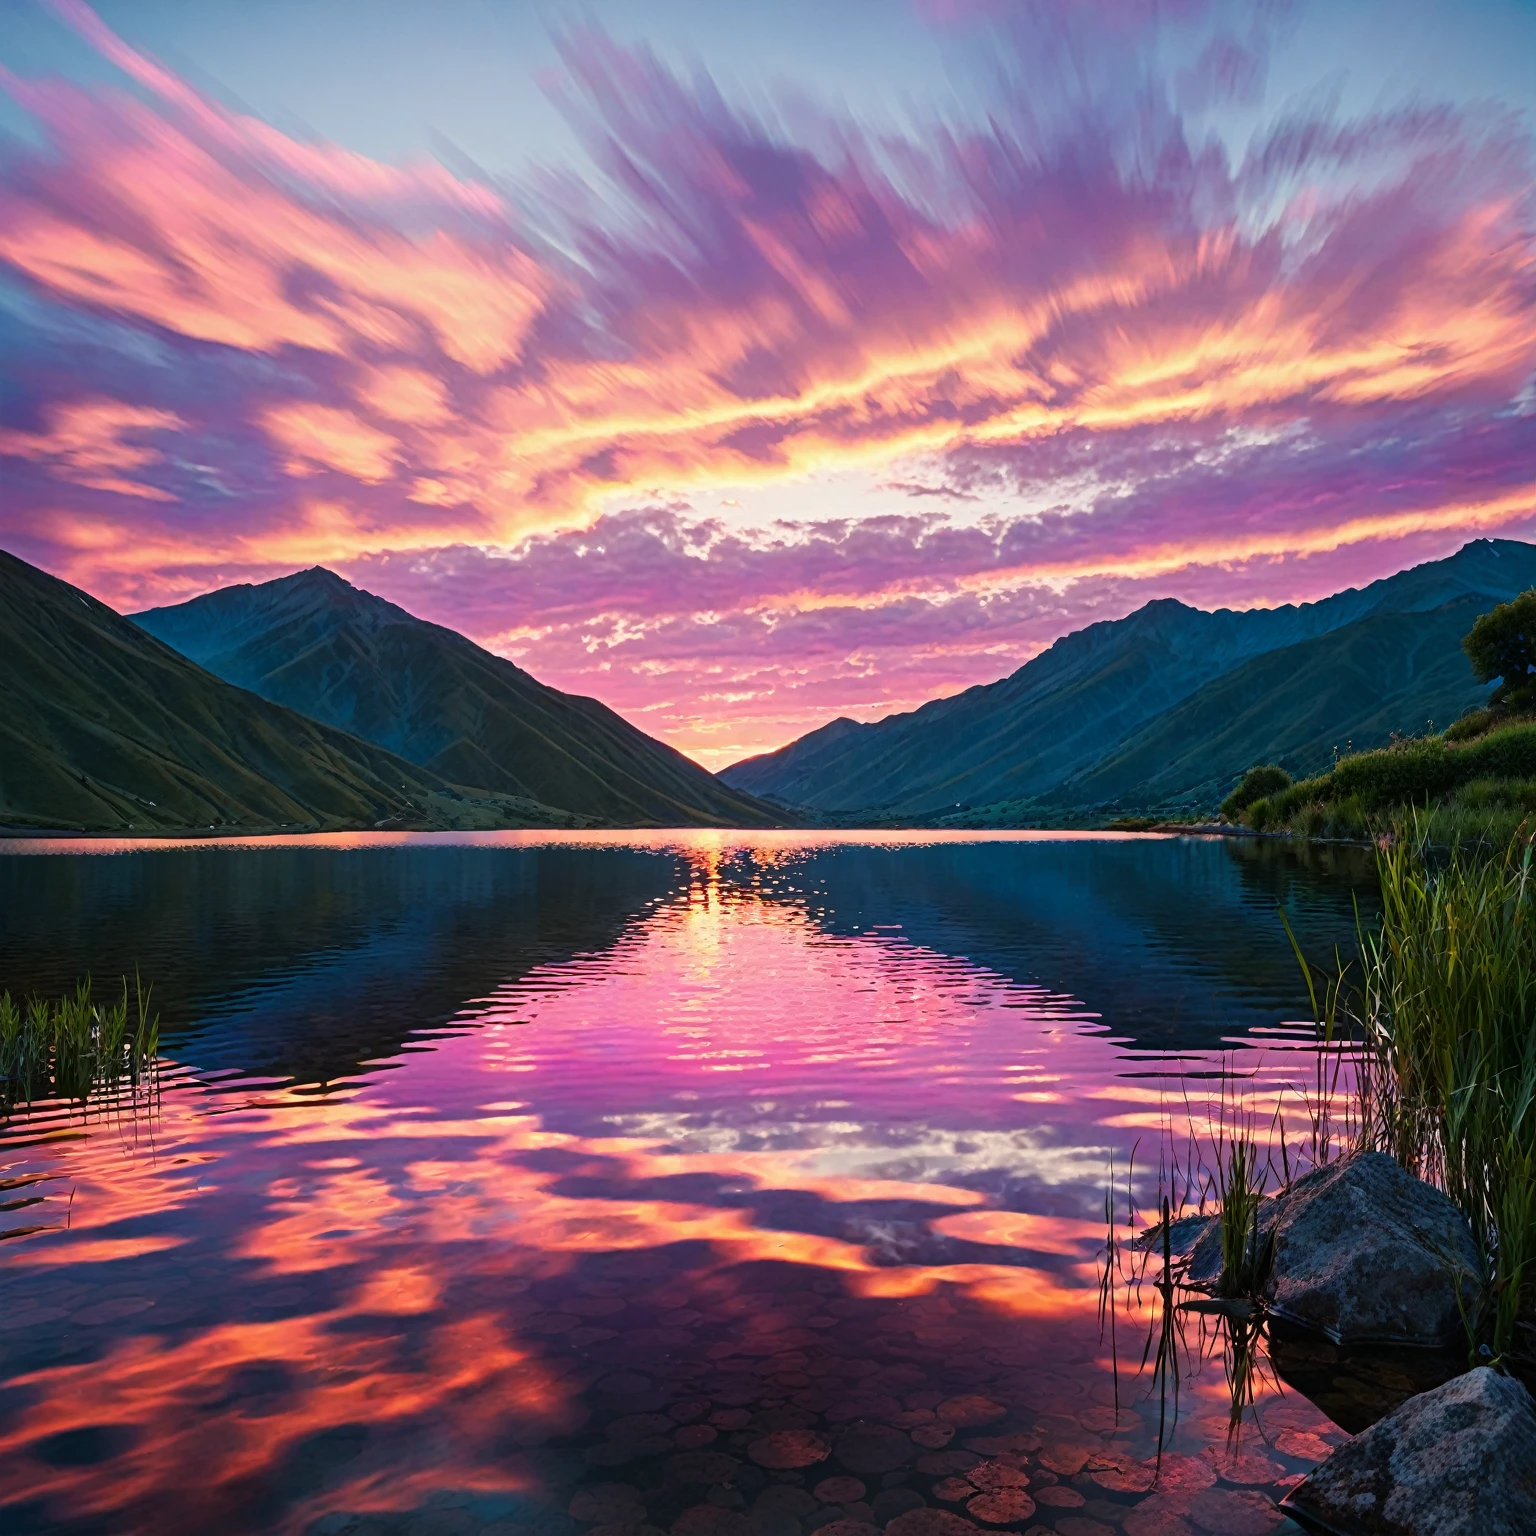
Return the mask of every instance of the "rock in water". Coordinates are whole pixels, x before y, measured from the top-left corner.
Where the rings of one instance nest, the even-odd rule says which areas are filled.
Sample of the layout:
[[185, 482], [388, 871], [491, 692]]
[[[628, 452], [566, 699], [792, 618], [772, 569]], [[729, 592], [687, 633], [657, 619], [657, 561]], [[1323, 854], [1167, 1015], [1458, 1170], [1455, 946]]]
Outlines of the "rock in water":
[[1483, 1366], [1410, 1400], [1331, 1455], [1288, 1495], [1281, 1508], [1329, 1531], [1367, 1533], [1371, 1536], [1532, 1536], [1536, 1531], [1536, 1404], [1521, 1383]]
[[1473, 1306], [1481, 1259], [1467, 1223], [1445, 1195], [1412, 1176], [1384, 1152], [1357, 1153], [1305, 1176], [1280, 1198], [1273, 1233], [1273, 1266], [1263, 1294], [1273, 1314], [1323, 1333], [1339, 1344], [1388, 1343], [1441, 1346], [1462, 1335], [1462, 1306]]

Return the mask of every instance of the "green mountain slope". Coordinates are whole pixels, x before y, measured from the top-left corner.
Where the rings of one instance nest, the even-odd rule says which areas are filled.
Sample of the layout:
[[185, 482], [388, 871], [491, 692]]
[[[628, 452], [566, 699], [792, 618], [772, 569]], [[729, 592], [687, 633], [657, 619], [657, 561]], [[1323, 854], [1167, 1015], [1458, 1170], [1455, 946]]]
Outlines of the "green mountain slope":
[[423, 621], [319, 567], [268, 583], [228, 587], [181, 604], [134, 615], [134, 622], [219, 677], [371, 741], [447, 779], [532, 798], [578, 814], [630, 825], [771, 825], [783, 820], [782, 814], [729, 787], [674, 749], [648, 736], [597, 700], [561, 693], [451, 630]]
[[1465, 595], [1429, 613], [1374, 614], [1327, 635], [1257, 657], [1212, 682], [1141, 729], [1100, 762], [1062, 782], [1043, 799], [1049, 804], [1167, 806], [1182, 801], [1204, 808], [1216, 804], [1235, 778], [1256, 762], [1275, 762], [1300, 777], [1330, 763], [1335, 749], [1380, 744], [1393, 733], [1441, 729], [1487, 697], [1488, 687], [1475, 681], [1459, 641], [1490, 600]]
[[[1456, 634], [1427, 616], [1466, 600], [1476, 613], [1536, 583], [1536, 546], [1480, 539], [1451, 557], [1315, 603], [1269, 610], [1205, 612], [1168, 599], [1069, 635], [1007, 678], [869, 725], [839, 719], [778, 751], [733, 765], [720, 776], [739, 789], [788, 804], [843, 815], [865, 811], [926, 818], [963, 806], [1024, 802], [1054, 807], [1159, 805], [1209, 794], [1253, 762], [1290, 752], [1308, 769], [1352, 736], [1358, 748], [1451, 716], [1455, 700], [1477, 700]], [[1374, 623], [1391, 615], [1403, 620], [1395, 626]]]
[[167, 831], [218, 826], [341, 829], [390, 824], [437, 826], [468, 824], [536, 825], [570, 821], [540, 805], [471, 806], [446, 780], [378, 747], [222, 682], [90, 596], [0, 550], [0, 823], [91, 830]]
[[741, 790], [835, 813], [885, 807], [899, 814], [933, 814], [954, 806], [1039, 797], [1117, 745], [1131, 733], [1230, 667], [1306, 628], [1310, 615], [1280, 609], [1255, 615], [1205, 612], [1162, 599], [1118, 621], [1096, 624], [1066, 637], [1009, 677], [868, 726], [840, 719], [776, 752], [731, 766], [720, 777]]

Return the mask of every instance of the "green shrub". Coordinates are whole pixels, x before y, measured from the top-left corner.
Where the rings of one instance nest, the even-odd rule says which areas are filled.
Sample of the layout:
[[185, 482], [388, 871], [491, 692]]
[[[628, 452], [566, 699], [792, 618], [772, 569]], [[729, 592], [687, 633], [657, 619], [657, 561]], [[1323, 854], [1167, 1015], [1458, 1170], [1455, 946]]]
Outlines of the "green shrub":
[[1288, 824], [1307, 807], [1324, 804], [1330, 796], [1330, 783], [1327, 775], [1299, 781], [1252, 803], [1242, 817], [1251, 826], [1260, 831]]
[[1446, 806], [1470, 813], [1485, 812], [1536, 812], [1536, 779], [1501, 779], [1489, 778], [1475, 780], [1459, 788], [1449, 799]]
[[1323, 806], [1331, 836], [1368, 835], [1370, 818], [1390, 810], [1440, 805], [1456, 793], [1481, 784], [1462, 809], [1474, 812], [1479, 799], [1490, 809], [1536, 809], [1536, 800], [1526, 788], [1536, 777], [1536, 722], [1523, 719], [1458, 743], [1437, 736], [1398, 742], [1389, 747], [1344, 758], [1328, 773], [1297, 782], [1253, 801], [1242, 815], [1257, 831], [1290, 826], [1318, 836], [1310, 806]]
[[1260, 765], [1248, 769], [1239, 784], [1221, 803], [1220, 814], [1229, 820], [1234, 820], [1257, 800], [1273, 795], [1291, 785], [1291, 776], [1284, 769], [1274, 765]]
[[1499, 716], [1491, 708], [1481, 708], [1467, 711], [1443, 732], [1447, 742], [1459, 743], [1484, 734], [1498, 724]]

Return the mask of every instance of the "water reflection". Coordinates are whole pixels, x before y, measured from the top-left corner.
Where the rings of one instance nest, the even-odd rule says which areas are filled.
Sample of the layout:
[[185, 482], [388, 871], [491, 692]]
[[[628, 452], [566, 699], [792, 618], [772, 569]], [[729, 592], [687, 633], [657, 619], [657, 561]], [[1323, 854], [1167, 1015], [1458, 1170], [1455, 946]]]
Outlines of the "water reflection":
[[[1282, 898], [1313, 944], [1348, 935], [1355, 870], [1313, 872], [1215, 844], [1065, 840], [867, 845], [704, 835], [558, 848], [511, 841], [0, 858], [10, 965], [41, 986], [75, 970], [91, 934], [111, 966], [158, 963], [173, 1069], [150, 1147], [107, 1137], [0, 1153], [5, 1177], [62, 1172], [74, 1190], [69, 1230], [12, 1244], [0, 1256], [0, 1522], [9, 1530], [519, 1531], [799, 1536], [839, 1519], [875, 1525], [930, 1506], [994, 1528], [1053, 1526], [1067, 1536], [1278, 1528], [1268, 1498], [1338, 1434], [1310, 1404], [1266, 1391], [1259, 1408], [1270, 1439], [1232, 1459], [1220, 1369], [1190, 1382], [1163, 1483], [1150, 1485], [1157, 1416], [1134, 1392], [1120, 1415], [1096, 1312], [1105, 1174], [1183, 1108], [1182, 1070], [1220, 1070], [1219, 1037], [1296, 1016], [1297, 985], [1272, 908]], [[1258, 1098], [1275, 1103], [1307, 1063], [1284, 1032], [1232, 1049]]]
[[445, 845], [398, 838], [366, 847], [342, 837], [239, 846], [213, 844], [130, 852], [0, 858], [0, 906], [7, 923], [7, 983], [13, 991], [56, 992], [71, 985], [83, 964], [108, 977], [137, 970], [151, 979], [179, 1058], [200, 1068], [321, 1084], [354, 1075], [364, 1062], [395, 1056], [408, 1036], [447, 1023], [467, 998], [540, 964], [609, 948], [634, 919], [666, 899], [686, 877], [686, 861], [667, 849]]
[[875, 843], [852, 836], [696, 833], [551, 838], [540, 834], [481, 834], [452, 839], [381, 833], [185, 844], [0, 842], [0, 911], [6, 919], [6, 983], [12, 991], [57, 993], [75, 983], [83, 965], [108, 978], [139, 971], [153, 979], [167, 1025], [202, 1066], [323, 1083], [394, 1052], [411, 1033], [449, 1022], [464, 1004], [544, 963], [607, 950], [640, 918], [665, 903], [745, 898], [797, 910], [830, 934], [894, 939], [1072, 997], [1124, 1035], [1159, 1045], [1215, 1044], [1227, 1034], [1293, 1016], [1303, 1000], [1292, 955], [1277, 939], [1276, 909], [1282, 905], [1307, 950], [1322, 959], [1353, 935], [1353, 901], [1375, 902], [1366, 856], [1351, 848], [1297, 849], [1267, 841], [1022, 834], [979, 840], [939, 834], [892, 834]]

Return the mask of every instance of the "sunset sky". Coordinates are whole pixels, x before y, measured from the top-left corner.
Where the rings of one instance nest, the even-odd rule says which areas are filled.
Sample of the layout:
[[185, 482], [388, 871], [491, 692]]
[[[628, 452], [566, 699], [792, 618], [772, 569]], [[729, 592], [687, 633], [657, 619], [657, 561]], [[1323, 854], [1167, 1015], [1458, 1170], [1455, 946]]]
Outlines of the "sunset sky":
[[0, 1], [0, 545], [128, 611], [321, 563], [422, 616], [453, 626], [559, 687], [595, 695], [714, 768], [843, 715], [867, 720], [1008, 673], [1063, 633], [1167, 595], [1209, 607], [1303, 601], [1442, 555], [1482, 533], [1524, 538], [1536, 530], [1536, 0], [1272, 0], [608, 0], [587, 6], [505, 0]]

